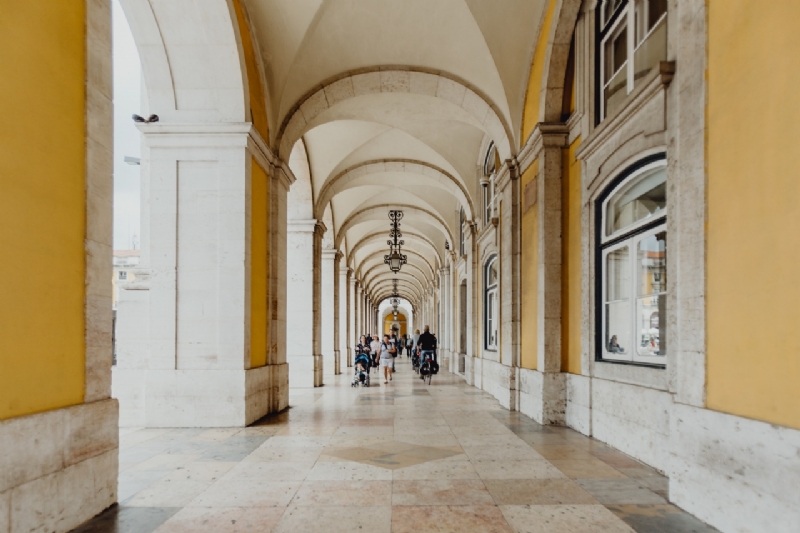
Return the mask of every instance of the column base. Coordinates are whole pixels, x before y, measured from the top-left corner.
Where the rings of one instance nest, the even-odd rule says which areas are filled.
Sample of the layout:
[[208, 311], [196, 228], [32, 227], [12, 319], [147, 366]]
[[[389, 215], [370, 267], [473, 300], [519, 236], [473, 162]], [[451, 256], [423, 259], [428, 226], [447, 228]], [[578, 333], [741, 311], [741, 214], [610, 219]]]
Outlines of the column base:
[[119, 453], [118, 404], [113, 398], [10, 419], [0, 422], [0, 499], [0, 531], [7, 531], [8, 524], [13, 524], [14, 531], [45, 531], [59, 533], [70, 531], [117, 502], [118, 457]]
[[269, 413], [280, 411], [288, 406], [288, 364], [284, 363], [247, 370], [209, 369], [140, 369], [116, 367], [112, 371], [113, 389], [120, 402], [120, 427], [243, 427]]
[[518, 380], [519, 398], [519, 411], [543, 425], [565, 425], [566, 395], [565, 374], [553, 372], [545, 373], [520, 367]]

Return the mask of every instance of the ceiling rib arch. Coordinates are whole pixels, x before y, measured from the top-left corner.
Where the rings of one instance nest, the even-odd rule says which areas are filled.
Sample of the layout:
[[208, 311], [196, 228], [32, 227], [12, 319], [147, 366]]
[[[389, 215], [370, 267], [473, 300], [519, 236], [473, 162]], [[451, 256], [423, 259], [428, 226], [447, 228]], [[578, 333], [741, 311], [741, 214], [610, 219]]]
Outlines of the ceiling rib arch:
[[398, 279], [398, 281], [402, 279], [406, 279], [418, 285], [419, 289], [423, 290], [427, 283], [411, 272], [405, 272], [402, 278], [397, 277], [391, 272], [378, 272], [364, 279], [365, 285], [368, 289], [368, 290], [380, 281]]
[[347, 189], [348, 184], [363, 176], [388, 172], [399, 172], [415, 174], [434, 179], [448, 190], [457, 198], [467, 214], [469, 220], [474, 219], [474, 205], [464, 185], [455, 177], [443, 169], [427, 162], [409, 159], [383, 159], [362, 162], [341, 172], [326, 182], [319, 194], [315, 207], [315, 217], [319, 218], [325, 207], [335, 195]]
[[[384, 231], [380, 232], [375, 232], [365, 236], [354, 245], [348, 255], [348, 259], [351, 267], [355, 269], [355, 258], [357, 253], [365, 246], [370, 244], [374, 241], [388, 239], [388, 234]], [[403, 230], [403, 239], [411, 238], [418, 239], [428, 245], [437, 258], [437, 269], [441, 263], [435, 244], [429, 238], [422, 234], [415, 232]]]
[[498, 106], [487, 96], [468, 82], [449, 73], [409, 66], [378, 66], [344, 73], [329, 79], [311, 90], [298, 100], [284, 118], [276, 138], [276, 146], [281, 156], [288, 156], [296, 140], [312, 127], [314, 119], [324, 111], [343, 101], [366, 94], [385, 93], [406, 93], [436, 98], [459, 107], [470, 114], [486, 133], [493, 138], [503, 160], [515, 156], [512, 130], [503, 118]]
[[[380, 303], [382, 301], [392, 297], [393, 296], [392, 291], [387, 289], [380, 292], [376, 293], [376, 301]], [[411, 306], [414, 311], [417, 307], [414, 300], [407, 297], [409, 295], [403, 295], [401, 290], [399, 297], [409, 301]]]
[[426, 219], [425, 221], [438, 228], [451, 243], [455, 242], [451, 230], [444, 220], [438, 215], [426, 209], [405, 204], [382, 204], [363, 209], [350, 215], [341, 226], [336, 236], [334, 247], [339, 248], [343, 239], [347, 233], [353, 226], [362, 222], [377, 220], [383, 220], [383, 218], [372, 218], [378, 213], [385, 215], [390, 209], [400, 209], [404, 211], [404, 215], [412, 214], [420, 217]]
[[[403, 298], [402, 291], [404, 289], [416, 299], [420, 299], [425, 291], [421, 291], [408, 281], [400, 281], [398, 284], [398, 292]], [[375, 285], [371, 290], [370, 295], [371, 297], [380, 293], [384, 288], [391, 294], [393, 291], [393, 283], [389, 280], [384, 280]], [[375, 297], [372, 301], [379, 301]]]
[[[424, 287], [429, 284], [429, 280], [426, 279], [423, 271], [417, 265], [411, 265], [413, 269], [421, 274], [421, 276], [406, 271], [403, 275], [414, 279], [419, 283], [420, 287]], [[385, 273], [373, 273], [381, 265], [375, 265], [367, 271], [363, 279], [363, 286], [369, 288], [379, 276]], [[399, 280], [404, 278], [396, 278]], [[390, 278], [395, 280], [395, 277]]]
[[[374, 269], [382, 266], [387, 269], [382, 258], [377, 257], [363, 260], [356, 268], [356, 275], [361, 279]], [[427, 267], [430, 277], [424, 275], [425, 280], [431, 280], [435, 279], [436, 270], [429, 260], [417, 251], [408, 249], [405, 254], [421, 260], [421, 264]], [[422, 272], [419, 266], [412, 263], [406, 263], [410, 264]], [[368, 270], [364, 271], [364, 267], [368, 267]]]

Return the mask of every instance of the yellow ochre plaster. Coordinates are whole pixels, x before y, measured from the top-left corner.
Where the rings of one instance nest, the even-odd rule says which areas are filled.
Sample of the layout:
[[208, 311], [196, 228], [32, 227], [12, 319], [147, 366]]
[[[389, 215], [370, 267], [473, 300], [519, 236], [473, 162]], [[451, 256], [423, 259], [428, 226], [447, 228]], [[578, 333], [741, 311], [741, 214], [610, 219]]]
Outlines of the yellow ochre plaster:
[[523, 173], [521, 179], [522, 200], [521, 271], [521, 366], [528, 369], [537, 369], [538, 340], [538, 279], [539, 243], [538, 203], [535, 197], [539, 164], [537, 158]]
[[562, 371], [577, 374], [581, 374], [581, 325], [582, 321], [581, 296], [581, 165], [576, 156], [581, 140], [579, 136], [567, 149], [563, 150], [562, 179], [562, 219], [563, 223], [562, 240]]
[[249, 98], [251, 119], [255, 128], [266, 143], [269, 143], [268, 130], [268, 118], [266, 110], [266, 102], [261, 77], [251, 33], [249, 28], [244, 10], [240, 0], [232, 0], [240, 33], [248, 81]]
[[0, 269], [3, 287], [0, 297], [0, 420], [82, 403], [84, 396], [85, 354], [85, 313], [84, 309], [86, 208], [85, 197], [85, 2], [7, 2], [3, 2], [0, 18], [0, 112], [4, 125], [0, 130], [0, 241], [3, 253]]
[[554, 16], [557, 0], [550, 0], [545, 15], [534, 53], [524, 106], [522, 125], [522, 134], [520, 138], [520, 145], [523, 146], [539, 121], [541, 91], [547, 48], [552, 22]]
[[800, 48], [800, 35], [795, 26], [800, 17], [800, 2], [756, 2], [741, 0], [710, 0], [708, 4], [707, 197], [707, 406], [712, 409], [800, 429], [800, 285], [797, 281], [800, 262], [800, 182], [797, 174], [800, 163], [796, 127], [800, 122], [800, 108], [797, 103], [800, 74], [797, 52]]
[[268, 336], [269, 308], [268, 304], [269, 260], [269, 183], [268, 175], [253, 157], [251, 163], [251, 227], [250, 231], [251, 249], [250, 280], [250, 367], [254, 368], [266, 365], [268, 361]]

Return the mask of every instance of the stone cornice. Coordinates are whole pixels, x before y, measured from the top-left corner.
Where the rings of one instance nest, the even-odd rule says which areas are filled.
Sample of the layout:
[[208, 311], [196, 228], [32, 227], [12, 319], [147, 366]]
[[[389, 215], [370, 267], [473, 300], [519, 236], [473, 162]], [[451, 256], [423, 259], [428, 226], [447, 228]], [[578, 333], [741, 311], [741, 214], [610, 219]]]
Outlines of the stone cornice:
[[590, 157], [617, 132], [624, 127], [627, 123], [638, 111], [669, 86], [676, 70], [674, 62], [662, 62], [656, 66], [644, 77], [642, 82], [627, 98], [625, 105], [615, 114], [605, 120], [592, 131], [584, 140], [576, 155], [578, 159], [584, 160]]
[[165, 148], [206, 147], [246, 147], [265, 169], [269, 169], [271, 176], [280, 180], [287, 190], [296, 179], [289, 166], [272, 152], [260, 134], [250, 122], [236, 122], [232, 123], [154, 123], [150, 124], [136, 123], [136, 127], [143, 135], [146, 144], [151, 147]]
[[316, 226], [318, 222], [316, 219], [305, 219], [301, 220], [287, 220], [287, 232], [304, 233], [314, 233]]

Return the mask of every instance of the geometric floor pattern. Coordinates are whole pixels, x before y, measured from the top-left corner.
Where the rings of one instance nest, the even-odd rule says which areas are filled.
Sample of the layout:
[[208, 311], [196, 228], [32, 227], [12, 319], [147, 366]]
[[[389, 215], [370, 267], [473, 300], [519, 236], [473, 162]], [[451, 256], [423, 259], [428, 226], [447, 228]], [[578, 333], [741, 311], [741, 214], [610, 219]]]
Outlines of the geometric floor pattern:
[[398, 359], [398, 373], [388, 386], [375, 376], [371, 388], [350, 388], [350, 374], [327, 379], [331, 383], [319, 389], [292, 390], [290, 410], [264, 419], [247, 428], [122, 430], [120, 440], [119, 503], [75, 531], [81, 533], [377, 532], [382, 533], [470, 532], [515, 533], [710, 533], [716, 531], [668, 502], [668, 480], [663, 475], [602, 443], [566, 428], [542, 426], [521, 414], [504, 410], [492, 396], [465, 384], [461, 378], [442, 371], [429, 386], [418, 380], [404, 357]]

